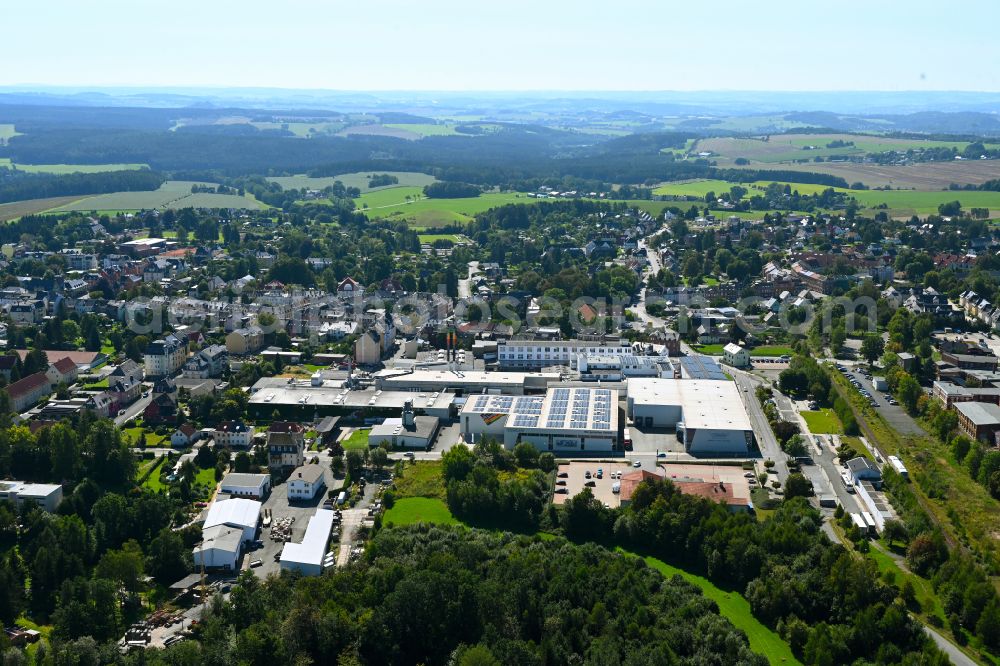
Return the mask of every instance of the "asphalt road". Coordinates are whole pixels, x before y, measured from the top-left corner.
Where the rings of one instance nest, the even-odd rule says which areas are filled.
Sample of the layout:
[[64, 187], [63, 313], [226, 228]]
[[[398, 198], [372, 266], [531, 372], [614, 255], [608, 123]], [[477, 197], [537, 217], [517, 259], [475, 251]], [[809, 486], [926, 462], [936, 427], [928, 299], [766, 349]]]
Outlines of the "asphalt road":
[[129, 420], [141, 414], [152, 399], [151, 390], [149, 395], [145, 397], [141, 397], [126, 409], [124, 415], [116, 416], [114, 420], [115, 424], [120, 427]]
[[874, 385], [864, 377], [864, 373], [847, 366], [851, 371], [844, 375], [851, 379], [856, 379], [861, 383], [862, 387], [869, 391], [877, 405], [877, 410], [893, 428], [902, 434], [922, 435], [927, 433], [911, 418], [900, 405], [890, 405], [884, 395], [875, 389]]
[[775, 462], [774, 469], [777, 475], [777, 480], [784, 484], [788, 477], [789, 471], [785, 461], [787, 456], [781, 449], [772, 431], [755, 393], [756, 387], [765, 383], [757, 377], [735, 369], [730, 369], [739, 390], [751, 422], [762, 456]]

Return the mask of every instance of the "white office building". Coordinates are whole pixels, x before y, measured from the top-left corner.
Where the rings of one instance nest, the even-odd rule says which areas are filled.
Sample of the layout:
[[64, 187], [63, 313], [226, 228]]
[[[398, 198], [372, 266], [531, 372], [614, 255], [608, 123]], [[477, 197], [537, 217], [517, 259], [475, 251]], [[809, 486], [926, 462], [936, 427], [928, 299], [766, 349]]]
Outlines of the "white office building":
[[673, 428], [688, 452], [693, 454], [746, 455], [752, 447], [754, 439], [751, 423], [735, 382], [714, 380], [637, 378], [627, 380], [627, 413], [638, 427], [651, 428]]
[[533, 340], [497, 340], [497, 352], [498, 364], [501, 369], [535, 369], [551, 366], [567, 366], [575, 369], [579, 355], [589, 353], [603, 355], [631, 355], [636, 353], [629, 341], [613, 342], [578, 340]]

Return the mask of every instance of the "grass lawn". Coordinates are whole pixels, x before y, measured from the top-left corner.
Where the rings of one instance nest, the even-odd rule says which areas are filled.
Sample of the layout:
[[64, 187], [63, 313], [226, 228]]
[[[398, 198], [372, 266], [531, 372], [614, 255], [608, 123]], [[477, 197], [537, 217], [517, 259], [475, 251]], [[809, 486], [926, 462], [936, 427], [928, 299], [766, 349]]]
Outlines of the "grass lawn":
[[160, 475], [161, 469], [155, 469], [147, 478], [143, 484], [143, 487], [147, 488], [154, 492], [164, 492], [169, 489], [169, 485], [165, 484], [160, 481]]
[[810, 431], [815, 434], [843, 434], [843, 427], [837, 415], [830, 408], [824, 408], [817, 411], [804, 411], [800, 412]]
[[758, 521], [762, 521], [770, 517], [775, 511], [775, 509], [764, 509], [760, 508], [770, 499], [770, 492], [765, 488], [756, 487], [751, 490], [751, 499], [753, 503], [755, 511]]
[[350, 434], [351, 435], [340, 442], [345, 451], [350, 450], [364, 450], [368, 448], [368, 438], [370, 430], [369, 428], [362, 428], [354, 431]]
[[724, 344], [708, 344], [706, 345], [692, 345], [692, 348], [702, 354], [709, 355], [723, 355]]
[[947, 626], [946, 617], [941, 603], [929, 581], [911, 572], [903, 571], [891, 556], [873, 544], [866, 555], [876, 563], [880, 573], [891, 572], [897, 585], [901, 586], [906, 581], [910, 581], [915, 591], [917, 600], [920, 605], [922, 613], [926, 615], [935, 615], [940, 618], [942, 628]]
[[133, 444], [137, 443], [142, 433], [145, 432], [146, 438], [146, 443], [147, 447], [157, 447], [167, 440], [167, 436], [157, 434], [142, 427], [127, 428], [123, 432]]
[[451, 513], [444, 501], [436, 498], [418, 497], [408, 497], [396, 500], [395, 504], [383, 515], [383, 524], [401, 526], [417, 523], [428, 523], [448, 525], [456, 525], [461, 523]]
[[686, 581], [698, 586], [706, 597], [714, 601], [718, 606], [722, 615], [747, 634], [751, 649], [767, 658], [771, 664], [800, 664], [791, 651], [789, 646], [773, 631], [765, 626], [752, 615], [748, 601], [737, 592], [727, 592], [719, 588], [703, 577], [692, 574], [652, 557], [643, 557], [646, 564], [655, 569], [668, 578], [678, 574]]
[[106, 377], [98, 381], [88, 384], [83, 387], [87, 390], [96, 390], [107, 389], [109, 385], [109, 381], [107, 377]]
[[410, 498], [414, 497], [431, 498], [442, 500], [447, 496], [442, 476], [442, 465], [440, 461], [417, 461], [404, 467], [403, 476], [395, 480], [397, 498]]
[[195, 478], [194, 485], [203, 485], [211, 488], [216, 485], [215, 474], [215, 469], [210, 467], [203, 469], [199, 468]]
[[447, 240], [457, 244], [458, 243], [462, 242], [462, 238], [455, 234], [436, 234], [432, 233], [426, 234], [419, 234], [418, 236], [421, 243], [432, 243], [438, 240]]
[[762, 345], [751, 350], [750, 355], [759, 357], [766, 356], [781, 356], [786, 355], [790, 356], [794, 353], [791, 347], [780, 345]]

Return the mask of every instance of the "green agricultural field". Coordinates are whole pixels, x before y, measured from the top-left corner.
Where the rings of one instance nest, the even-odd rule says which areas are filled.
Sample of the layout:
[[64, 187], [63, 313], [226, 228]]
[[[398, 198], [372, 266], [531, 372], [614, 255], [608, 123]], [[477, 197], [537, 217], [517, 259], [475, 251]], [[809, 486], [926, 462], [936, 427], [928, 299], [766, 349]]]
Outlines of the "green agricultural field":
[[397, 129], [412, 132], [423, 137], [432, 136], [470, 136], [456, 132], [454, 125], [448, 124], [434, 124], [404, 123], [390, 123], [383, 126]]
[[727, 592], [719, 588], [705, 578], [690, 573], [652, 557], [643, 557], [646, 564], [668, 578], [676, 575], [700, 588], [703, 594], [717, 604], [721, 615], [727, 618], [732, 624], [746, 633], [752, 650], [766, 657], [771, 664], [801, 664], [792, 653], [788, 644], [753, 616], [749, 603], [743, 596], [736, 592]]
[[408, 497], [397, 500], [391, 509], [387, 510], [384, 515], [382, 521], [386, 525], [403, 526], [418, 523], [428, 523], [444, 525], [456, 525], [461, 523], [451, 513], [444, 501], [435, 498], [419, 497]]
[[271, 122], [256, 122], [248, 123], [261, 130], [280, 130], [284, 129], [289, 131], [293, 134], [295, 138], [309, 138], [317, 136], [331, 136], [335, 134], [346, 127], [346, 123], [333, 121], [325, 121], [316, 123], [294, 122], [285, 123]]
[[800, 412], [810, 431], [815, 434], [843, 434], [843, 427], [837, 415], [830, 408], [824, 408], [817, 411], [804, 411]]
[[39, 164], [35, 165], [27, 164], [14, 164], [8, 159], [0, 159], [0, 167], [6, 166], [15, 170], [30, 173], [45, 173], [59, 175], [75, 173], [98, 173], [115, 171], [136, 170], [148, 168], [146, 164], [135, 163], [131, 164], [124, 163], [110, 164]]
[[[357, 187], [363, 194], [374, 191], [378, 191], [402, 187], [414, 187], [421, 188], [436, 181], [433, 176], [418, 172], [378, 171], [376, 172], [357, 172], [337, 175], [330, 177], [312, 177], [305, 175], [271, 177], [266, 180], [277, 183], [284, 189], [305, 189], [320, 190], [333, 185], [337, 180], [347, 187]], [[398, 180], [397, 184], [373, 188], [368, 187], [369, 177], [376, 174], [387, 174], [395, 176]]]
[[[439, 227], [451, 223], [468, 221], [475, 214], [503, 205], [517, 203], [529, 204], [534, 202], [521, 193], [485, 193], [475, 198], [443, 199], [428, 199], [423, 197], [421, 188], [397, 187], [363, 195], [357, 200], [360, 208], [367, 202], [369, 208], [361, 210], [371, 218], [382, 218], [404, 220], [411, 220], [414, 224], [427, 228]], [[411, 196], [411, 202], [404, 201], [407, 194]]]
[[[893, 138], [871, 135], [858, 135], [838, 133], [826, 134], [801, 134], [773, 135], [750, 138], [713, 138], [700, 140], [697, 144], [697, 151], [709, 151], [719, 158], [719, 164], [725, 166], [736, 158], [742, 157], [758, 163], [773, 164], [805, 160], [812, 161], [815, 157], [848, 156], [860, 156], [868, 153], [926, 148], [955, 148], [962, 151], [969, 142]], [[827, 144], [836, 141], [850, 142], [854, 145], [828, 148]], [[740, 129], [735, 127], [728, 127], [724, 129]]]
[[[976, 207], [1000, 211], [1000, 192], [974, 191], [880, 190], [852, 190], [841, 188], [832, 188], [856, 199], [860, 205], [868, 209], [876, 209], [884, 205], [893, 216], [918, 214], [923, 215], [936, 213], [940, 204], [958, 200], [965, 209]], [[718, 194], [729, 191], [733, 185], [741, 185], [749, 190], [748, 196], [752, 196], [755, 190], [764, 190], [771, 181], [758, 181], [746, 184], [707, 179], [662, 184], [654, 190], [654, 194], [703, 198], [710, 192]], [[823, 185], [779, 182], [804, 195], [822, 192], [829, 187]]]
[[158, 190], [145, 192], [120, 192], [86, 197], [53, 209], [52, 212], [87, 211], [122, 211], [158, 208], [160, 209], [194, 207], [264, 209], [264, 206], [251, 197], [241, 197], [237, 195], [203, 194], [191, 194], [191, 186], [199, 183], [188, 181], [167, 181]]

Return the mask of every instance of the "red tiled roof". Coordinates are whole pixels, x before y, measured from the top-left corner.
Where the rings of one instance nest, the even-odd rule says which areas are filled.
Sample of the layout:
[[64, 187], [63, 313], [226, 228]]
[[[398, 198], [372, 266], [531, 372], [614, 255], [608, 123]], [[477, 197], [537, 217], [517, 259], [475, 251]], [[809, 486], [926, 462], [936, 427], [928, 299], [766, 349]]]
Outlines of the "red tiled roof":
[[44, 373], [38, 372], [21, 379], [11, 384], [7, 388], [8, 394], [12, 397], [28, 394], [38, 389], [43, 385], [47, 387], [50, 385], [48, 379]]
[[[79, 351], [45, 350], [46, 357], [49, 363], [53, 363], [62, 358], [69, 358], [73, 360], [76, 365], [91, 365], [100, 352]], [[29, 352], [27, 349], [18, 349], [17, 352], [23, 362]]]
[[658, 474], [644, 470], [639, 470], [627, 473], [622, 475], [621, 480], [620, 495], [621, 501], [629, 501], [637, 486], [644, 481], [653, 479], [662, 480], [663, 477]]
[[740, 506], [748, 504], [746, 500], [741, 498], [736, 498], [733, 493], [733, 488], [731, 484], [725, 484], [721, 482], [687, 481], [676, 481], [675, 479], [674, 484], [678, 490], [687, 495], [697, 495], [711, 500], [714, 502], [723, 502], [729, 505], [736, 505]]
[[304, 431], [304, 427], [300, 424], [296, 422], [275, 421], [270, 424], [269, 428], [269, 432], [280, 433], [294, 432], [296, 433]]
[[71, 372], [77, 368], [77, 363], [68, 357], [63, 357], [52, 363], [52, 364], [60, 374], [65, 375]]

